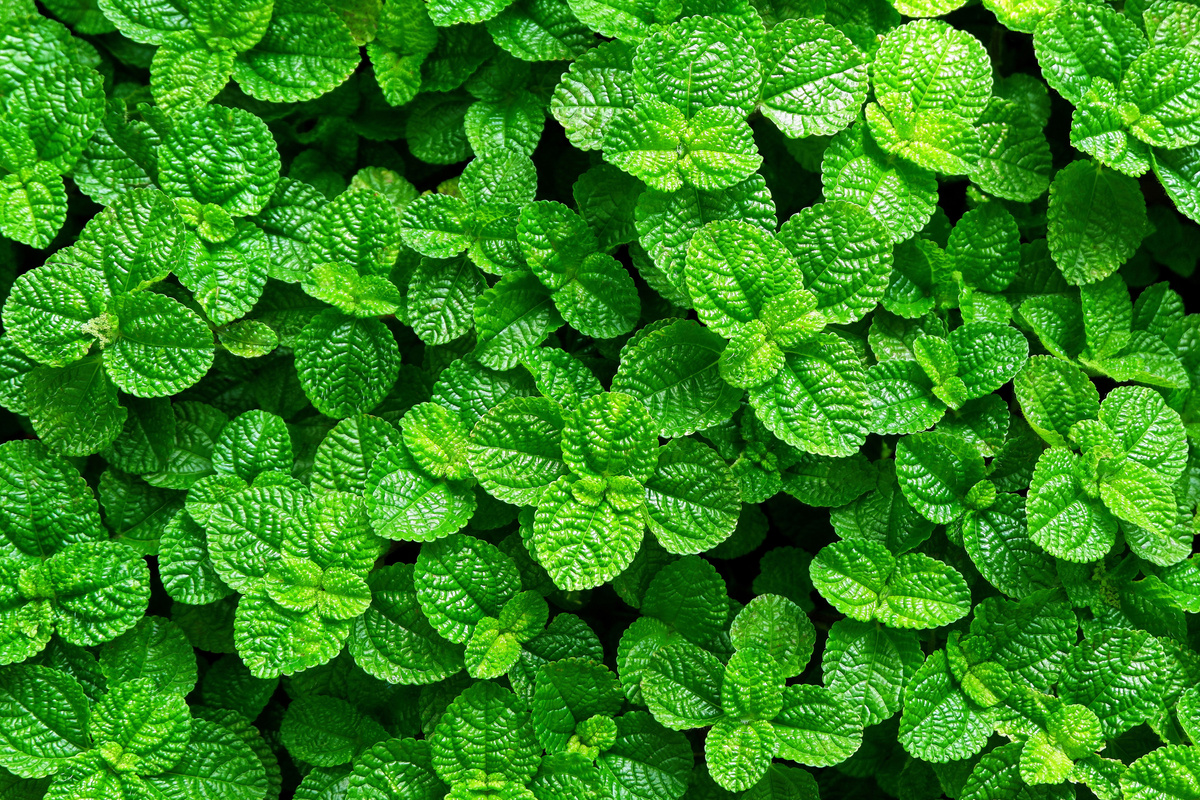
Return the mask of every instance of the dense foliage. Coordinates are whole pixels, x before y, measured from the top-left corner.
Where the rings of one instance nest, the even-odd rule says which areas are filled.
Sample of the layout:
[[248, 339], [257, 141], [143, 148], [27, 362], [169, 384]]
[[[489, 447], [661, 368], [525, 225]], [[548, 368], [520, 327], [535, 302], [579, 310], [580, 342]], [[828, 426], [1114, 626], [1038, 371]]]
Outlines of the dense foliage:
[[1200, 795], [1200, 558], [1192, 555], [1200, 496], [1200, 318], [1183, 307], [1200, 242], [1200, 5], [1186, 0], [586, 0], [40, 0], [0, 1], [0, 404], [14, 433], [0, 447], [0, 797], [27, 800], [811, 800], [815, 798], [1197, 800]]

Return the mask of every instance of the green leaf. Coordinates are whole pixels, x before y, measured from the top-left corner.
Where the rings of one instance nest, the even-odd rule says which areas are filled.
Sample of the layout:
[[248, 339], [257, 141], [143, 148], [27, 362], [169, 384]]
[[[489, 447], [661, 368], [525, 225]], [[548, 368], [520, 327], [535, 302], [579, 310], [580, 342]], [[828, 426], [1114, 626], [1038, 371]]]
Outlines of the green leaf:
[[356, 269], [344, 263], [330, 262], [316, 265], [305, 277], [303, 287], [306, 293], [333, 306], [344, 313], [359, 317], [384, 316], [397, 313], [403, 300], [397, 287], [383, 276], [375, 275], [360, 275]]
[[590, 52], [589, 46], [594, 40], [590, 30], [576, 19], [569, 6], [562, 0], [518, 0], [487, 22], [487, 29], [496, 44], [518, 58], [527, 61], [571, 60]]
[[785, 442], [806, 452], [833, 457], [849, 456], [856, 452], [866, 438], [869, 403], [866, 396], [866, 374], [857, 355], [847, 342], [834, 334], [822, 334], [811, 341], [795, 347], [785, 357], [784, 365], [773, 381], [750, 390], [750, 402], [762, 423], [774, 434]]
[[297, 102], [316, 98], [332, 90], [347, 79], [360, 61], [358, 47], [345, 23], [317, 0], [276, 0], [274, 12], [262, 38], [251, 49], [239, 54], [234, 66], [234, 78], [245, 92], [255, 99], [276, 103]]
[[944, 763], [969, 757], [979, 752], [984, 746], [993, 728], [982, 715], [974, 710], [963, 693], [956, 687], [949, 669], [945, 651], [939, 650], [931, 654], [909, 682], [904, 694], [904, 710], [900, 719], [899, 740], [909, 754], [932, 763]]
[[686, 263], [687, 287], [704, 324], [726, 338], [733, 338], [744, 324], [761, 317], [769, 299], [782, 295], [799, 277], [797, 265], [784, 246], [773, 236], [754, 225], [738, 221], [715, 221], [706, 225], [693, 237], [688, 247]]
[[903, 553], [914, 548], [929, 537], [935, 525], [919, 514], [906, 500], [895, 477], [895, 461], [878, 462], [879, 475], [875, 491], [863, 495], [854, 502], [831, 511], [831, 523], [841, 538], [874, 540], [884, 544], [894, 553]]
[[430, 624], [445, 638], [456, 643], [465, 643], [473, 627], [485, 617], [498, 617], [505, 602], [520, 591], [520, 577], [513, 562], [495, 546], [466, 535], [454, 534], [423, 547], [417, 561], [414, 576], [417, 597]]
[[[54, 774], [73, 758], [90, 747], [86, 726], [89, 710], [89, 702], [78, 682], [66, 673], [43, 666], [23, 664], [0, 667], [0, 736], [4, 741], [4, 747], [0, 749], [0, 764], [20, 777], [36, 778]], [[38, 713], [30, 713], [31, 709], [38, 709]]]
[[274, 192], [263, 209], [251, 219], [264, 232], [268, 249], [270, 253], [269, 274], [278, 280], [299, 281], [308, 272], [314, 259], [310, 242], [318, 216], [326, 200], [314, 187], [294, 179], [283, 177], [278, 181]]
[[180, 31], [168, 35], [154, 52], [150, 83], [156, 104], [168, 112], [183, 112], [202, 107], [214, 98], [225, 87], [233, 73], [235, 54], [232, 50], [210, 50], [194, 31]]
[[653, 800], [657, 798], [681, 798], [689, 785], [693, 764], [693, 757], [689, 743], [683, 734], [669, 731], [654, 721], [649, 714], [639, 711], [630, 711], [617, 718], [617, 737], [615, 745], [599, 757], [598, 764], [601, 774], [603, 791], [617, 800]]
[[1196, 748], [1176, 744], [1163, 746], [1150, 752], [1133, 762], [1120, 778], [1120, 784], [1123, 795], [1131, 800], [1173, 800], [1186, 797], [1200, 790], [1200, 761], [1197, 756]]
[[293, 758], [313, 765], [326, 767], [349, 763], [364, 750], [387, 738], [387, 734], [378, 722], [343, 699], [327, 696], [310, 696], [294, 699], [285, 712], [279, 734], [283, 744]]
[[1117, 86], [1136, 57], [1146, 49], [1146, 41], [1133, 19], [1109, 8], [1081, 2], [1067, 2], [1051, 12], [1039, 23], [1034, 35], [1035, 52], [1044, 77], [1048, 84], [1076, 107], [1094, 78], [1102, 78]]
[[821, 164], [822, 183], [826, 201], [843, 201], [861, 206], [871, 216], [883, 223], [884, 235], [897, 242], [908, 238], [925, 226], [931, 217], [936, 205], [936, 179], [932, 172], [903, 160], [889, 158], [873, 141], [865, 124], [858, 123], [834, 137], [825, 151]]
[[13, 284], [3, 310], [3, 322], [8, 337], [23, 353], [39, 363], [55, 366], [65, 366], [85, 356], [100, 337], [106, 335], [105, 294], [103, 276], [73, 259], [75, 250], [71, 249], [43, 265], [22, 274]]
[[887, 106], [873, 103], [866, 105], [866, 119], [876, 143], [884, 150], [908, 160], [923, 168], [949, 175], [963, 175], [971, 172], [980, 155], [981, 143], [977, 132], [968, 119], [955, 112], [939, 108], [918, 109], [909, 94], [895, 93], [883, 96]]
[[727, 419], [740, 401], [741, 392], [722, 381], [716, 364], [725, 345], [719, 336], [693, 321], [678, 320], [650, 331], [644, 330], [622, 350], [621, 364], [612, 382], [612, 390], [633, 396], [641, 402], [658, 426], [658, 435], [666, 437], [682, 436]]
[[1085, 161], [1076, 161], [1060, 170], [1051, 186], [1047, 236], [1052, 256], [1068, 283], [1075, 285], [1090, 284], [1108, 276], [1129, 259], [1146, 234], [1147, 222], [1144, 199], [1134, 179]]
[[522, 365], [532, 374], [538, 392], [567, 408], [576, 408], [582, 401], [603, 393], [603, 387], [593, 373], [580, 359], [558, 348], [540, 348], [529, 351]]
[[541, 747], [535, 736], [528, 712], [513, 693], [491, 682], [479, 682], [471, 685], [449, 705], [430, 738], [433, 766], [442, 780], [452, 785], [472, 781], [508, 781], [523, 783], [535, 773], [541, 760]]
[[395, 564], [372, 572], [368, 578], [372, 596], [371, 607], [356, 620], [347, 646], [356, 663], [371, 675], [381, 679], [404, 684], [425, 684], [439, 681], [462, 669], [462, 650], [439, 636], [422, 611], [417, 595], [411, 565]]
[[48, 450], [44, 444], [35, 440], [18, 440], [0, 444], [0, 514], [0, 551], [6, 559], [22, 562], [44, 558], [73, 543], [106, 538], [95, 496], [73, 464]]
[[685, 730], [710, 725], [722, 718], [721, 686], [725, 668], [716, 657], [699, 647], [687, 642], [678, 642], [656, 651], [641, 672], [641, 687], [645, 701], [656, 721], [672, 730]]
[[820, 767], [841, 763], [857, 751], [862, 741], [862, 729], [858, 716], [845, 700], [827, 688], [808, 684], [794, 684], [784, 690], [783, 709], [773, 721], [772, 726], [778, 738], [777, 756], [809, 766]]
[[1094, 385], [1080, 369], [1064, 361], [1048, 356], [1033, 356], [1014, 381], [1014, 392], [1026, 419], [1035, 432], [1052, 446], [1064, 446], [1073, 425], [1080, 420], [1095, 418], [1099, 410], [1099, 395]]
[[630, 504], [631, 497], [626, 493], [617, 495], [615, 503], [611, 489], [599, 497], [584, 495], [584, 501], [575, 497], [580, 480], [569, 476], [558, 479], [546, 489], [538, 505], [530, 540], [535, 557], [550, 575], [556, 586], [568, 591], [595, 587], [609, 581], [626, 568], [637, 553], [645, 526], [639, 506]]
[[887, 434], [915, 433], [930, 428], [945, 415], [945, 404], [934, 395], [932, 383], [916, 361], [881, 361], [867, 370], [867, 377], [870, 385], [868, 393], [872, 411], [869, 427], [872, 432]]
[[263, 209], [275, 189], [279, 173], [279, 158], [271, 133], [261, 120], [249, 112], [213, 105], [208, 105], [178, 115], [161, 144], [163, 156], [159, 175], [162, 188], [170, 195], [218, 205], [233, 215], [252, 215]]
[[155, 691], [173, 692], [186, 696], [194, 687], [197, 679], [196, 658], [190, 643], [180, 628], [166, 618], [149, 616], [143, 618], [131, 629], [102, 647], [99, 658], [100, 668], [110, 686], [141, 679], [147, 679]]
[[[616, 119], [631, 116], [638, 99], [633, 80], [633, 48], [622, 42], [606, 42], [589, 50], [573, 62], [568, 71], [564, 73], [550, 100], [550, 112], [565, 130], [568, 140], [576, 147], [585, 150], [596, 150], [601, 148], [610, 127]], [[572, 10], [579, 14], [580, 0], [576, 0]], [[583, 3], [599, 5], [595, 0], [582, 0]], [[579, 18], [588, 23], [585, 12]]]
[[634, 213], [640, 242], [654, 259], [654, 264], [664, 272], [668, 281], [679, 290], [687, 289], [684, 264], [690, 240], [708, 222], [721, 220], [742, 221], [753, 225], [767, 232], [773, 232], [776, 225], [774, 204], [762, 177], [756, 173], [727, 189], [709, 192], [687, 186], [671, 193], [648, 188], [640, 196]]
[[1027, 507], [1029, 532], [1032, 539], [1053, 556], [1079, 563], [1100, 559], [1111, 549], [1116, 537], [1116, 520], [1098, 499], [1088, 494], [1081, 461], [1069, 451], [1061, 448], [1052, 448], [1045, 451], [1038, 460], [1030, 486]]
[[854, 619], [865, 621], [876, 619], [890, 626], [908, 628], [936, 627], [950, 623], [966, 615], [970, 608], [970, 592], [961, 574], [945, 564], [922, 554], [911, 553], [896, 559], [880, 543], [864, 540], [846, 540], [826, 546], [813, 561], [810, 570], [814, 585], [836, 608]]
[[503, 501], [521, 505], [536, 504], [549, 486], [568, 471], [562, 459], [561, 442], [563, 422], [561, 409], [553, 401], [543, 398], [515, 398], [493, 408], [478, 423], [471, 435], [468, 457], [473, 474], [490, 494]]
[[237, 653], [255, 678], [271, 678], [290, 674], [324, 664], [334, 658], [341, 650], [350, 630], [351, 621], [325, 618], [312, 610], [306, 612], [289, 610], [266, 595], [252, 591], [241, 598], [238, 604], [234, 628], [234, 637]]
[[632, 396], [614, 392], [598, 395], [585, 401], [566, 418], [562, 436], [563, 461], [574, 474], [602, 477], [628, 476], [638, 481], [645, 481], [650, 477], [658, 457], [653, 424], [644, 407]]
[[874, 89], [883, 109], [893, 112], [899, 107], [892, 104], [902, 96], [910, 97], [912, 111], [917, 113], [932, 109], [954, 112], [969, 122], [976, 120], [982, 114], [991, 93], [992, 82], [987, 55], [982, 45], [968, 32], [957, 30], [941, 20], [916, 20], [894, 29], [885, 36], [876, 53], [872, 71]]
[[30, 166], [24, 166], [0, 179], [0, 231], [6, 236], [34, 247], [47, 247], [65, 222], [67, 208], [67, 198], [62, 178], [50, 164], [38, 163]]
[[271, 470], [290, 472], [293, 463], [291, 438], [286, 425], [280, 417], [258, 410], [246, 412], [233, 419], [223, 428], [215, 445], [212, 457], [214, 468], [220, 473], [233, 474], [247, 481], [251, 481], [261, 473]]
[[109, 290], [113, 295], [143, 289], [166, 278], [170, 272], [179, 268], [184, 254], [184, 232], [182, 219], [170, 199], [155, 189], [136, 189], [122, 196], [90, 221], [80, 235], [81, 248], [89, 246], [100, 263]]
[[53, 596], [56, 631], [70, 643], [85, 646], [96, 645], [110, 640], [131, 628], [146, 611], [150, 590], [149, 570], [143, 558], [125, 544], [109, 541], [79, 543], [64, 549], [46, 561], [44, 578]]
[[993, 97], [978, 122], [976, 129], [979, 146], [977, 159], [971, 166], [968, 177], [979, 187], [998, 198], [1022, 202], [1034, 202], [1048, 189], [1052, 170], [1050, 145], [1038, 122], [1027, 109], [1015, 103]]
[[635, 84], [640, 97], [657, 99], [674, 106], [690, 119], [703, 109], [724, 105], [748, 113], [754, 106], [762, 77], [759, 64], [750, 46], [737, 32], [716, 18], [696, 16], [683, 19], [650, 35], [638, 46], [633, 62]]
[[[662, 566], [650, 580], [641, 602], [641, 609], [648, 622], [661, 623], [647, 626], [654, 632], [662, 632], [662, 626], [666, 626], [666, 632], [676, 632], [689, 642], [711, 650], [724, 650], [727, 646], [720, 641], [727, 622], [729, 603], [724, 582], [711, 563], [696, 556], [686, 556]], [[623, 666], [619, 657], [623, 680], [628, 684], [627, 663]]]
[[619, 711], [624, 700], [620, 685], [615, 675], [600, 663], [586, 658], [567, 658], [545, 664], [539, 667], [535, 675], [535, 687], [532, 701], [533, 723], [539, 740], [549, 753], [568, 751], [584, 722], [597, 715], [612, 717]]
[[538, 346], [552, 332], [563, 324], [562, 319], [555, 308], [551, 292], [530, 273], [514, 273], [505, 276], [490, 289], [484, 291], [475, 301], [474, 314], [477, 341], [475, 355], [484, 364], [495, 369], [511, 369], [521, 362], [531, 348]]
[[1130, 176], [1139, 177], [1150, 168], [1148, 145], [1131, 136], [1121, 112], [1116, 88], [1101, 78], [1097, 78], [1083, 97], [1072, 118], [1071, 139], [1073, 146], [1093, 156], [1102, 163]]
[[679, 110], [651, 97], [636, 105], [633, 115], [616, 117], [604, 136], [605, 159], [657, 190], [674, 191], [686, 184], [708, 191], [724, 189], [739, 183], [756, 170], [762, 161], [753, 140], [752, 131], [738, 112], [725, 107], [702, 108], [690, 121]]
[[492, 157], [516, 150], [527, 156], [532, 155], [540, 139], [545, 120], [543, 102], [529, 91], [516, 91], [502, 101], [480, 100], [471, 106], [464, 119], [464, 131], [472, 150], [480, 156]]
[[1151, 150], [1151, 164], [1160, 182], [1179, 210], [1193, 221], [1200, 220], [1200, 147], [1194, 146], [1173, 151]]
[[714, 450], [694, 440], [678, 439], [660, 449], [654, 473], [646, 480], [645, 503], [649, 528], [669, 552], [682, 555], [704, 552], [721, 543], [733, 533], [742, 506], [737, 481]]
[[411, 276], [407, 294], [407, 313], [414, 330], [423, 341], [431, 345], [448, 343], [468, 333], [473, 321], [473, 309], [478, 297], [486, 284], [478, 268], [463, 256], [448, 259], [423, 258]]
[[99, 452], [113, 442], [121, 432], [127, 413], [118, 403], [116, 387], [102, 367], [101, 358], [88, 358], [64, 368], [39, 367], [31, 372], [25, 382], [25, 399], [34, 431], [47, 446], [64, 455], [88, 455]]
[[1166, 404], [1158, 393], [1145, 387], [1118, 387], [1108, 393], [1100, 407], [1099, 419], [1117, 435], [1122, 449], [1128, 458], [1153, 470], [1172, 481], [1183, 473], [1187, 459], [1183, 428], [1177, 414]]
[[399, 443], [380, 453], [371, 467], [366, 480], [366, 499], [372, 527], [380, 536], [396, 540], [431, 541], [459, 530], [465, 525], [475, 511], [475, 496], [469, 485], [437, 479], [422, 471], [404, 445]]
[[428, 4], [428, 12], [434, 24], [440, 27], [446, 27], [457, 24], [482, 22], [495, 16], [507, 6], [511, 0], [443, 0], [436, 0]]
[[730, 791], [739, 791], [749, 789], [765, 774], [777, 746], [776, 737], [770, 725], [760, 720], [741, 722], [721, 720], [708, 732], [705, 741], [705, 756], [709, 773], [717, 784]]
[[162, 531], [159, 542], [158, 560], [160, 575], [167, 593], [175, 600], [198, 605], [219, 600], [231, 593], [230, 589], [217, 574], [210, 556], [204, 527], [195, 522], [188, 513], [176, 513]]
[[267, 792], [268, 781], [263, 762], [246, 741], [230, 729], [204, 719], [194, 719], [192, 723], [192, 735], [187, 752], [175, 765], [159, 774], [146, 779], [156, 792], [172, 800], [181, 800], [194, 794], [211, 795], [218, 792], [231, 800], [252, 800]]
[[386, 325], [377, 319], [356, 319], [331, 309], [314, 317], [300, 333], [295, 344], [297, 373], [305, 393], [319, 410], [336, 419], [370, 411], [390, 390], [399, 372], [400, 360], [397, 343]]
[[348, 796], [365, 800], [380, 800], [396, 796], [414, 799], [443, 795], [446, 788], [433, 770], [431, 751], [428, 741], [409, 738], [393, 738], [380, 742], [365, 750], [355, 759], [353, 772], [349, 778]]
[[876, 724], [900, 711], [903, 689], [924, 661], [916, 634], [849, 619], [838, 620], [831, 628], [821, 664], [824, 684], [832, 691], [860, 711], [861, 722], [867, 726]]
[[88, 720], [88, 734], [103, 756], [112, 751], [116, 757], [136, 768], [138, 772], [153, 774], [169, 769], [182, 758], [189, 744], [192, 718], [182, 694], [158, 691], [152, 680], [140, 678], [111, 687], [108, 693], [95, 707]]
[[1044, 586], [1055, 584], [1053, 564], [1030, 535], [1026, 522], [1025, 506], [1019, 496], [1005, 493], [997, 495], [995, 501], [989, 508], [968, 513], [962, 521], [963, 544], [970, 558], [987, 581], [1010, 596], [1021, 598]]
[[82, 64], [61, 61], [49, 64], [27, 76], [6, 98], [7, 115], [14, 123], [24, 126], [40, 160], [47, 163], [59, 172], [66, 173], [76, 164], [88, 140], [100, 125], [105, 110], [103, 80], [95, 70]]
[[1170, 540], [1177, 514], [1174, 492], [1162, 477], [1152, 469], [1135, 462], [1127, 462], [1113, 475], [1102, 481], [1099, 488], [1100, 496], [1104, 503], [1115, 516], [1144, 530], [1152, 536]]
[[788, 20], [772, 29], [767, 42], [768, 50], [763, 60], [766, 74], [763, 82], [761, 103], [764, 115], [790, 137], [830, 135], [848, 126], [856, 117], [866, 97], [868, 83], [866, 62], [858, 48], [835, 28], [818, 20]]
[[579, 20], [602, 36], [630, 41], [639, 41], [647, 37], [652, 31], [652, 26], [657, 20], [654, 5], [644, 0], [568, 0], [571, 10]]
[[985, 470], [982, 457], [974, 446], [953, 435], [935, 432], [912, 434], [901, 440], [897, 447], [896, 467], [898, 480], [904, 495], [916, 510], [932, 522], [946, 524], [960, 517], [968, 509], [971, 490], [984, 479]]
[[963, 282], [974, 288], [990, 292], [1003, 292], [1018, 273], [1020, 258], [1019, 246], [1020, 236], [1016, 221], [1004, 206], [993, 202], [967, 212], [956, 224], [949, 239], [947, 252], [954, 260], [956, 270], [961, 273]]
[[1110, 629], [1080, 643], [1073, 648], [1064, 666], [1058, 692], [1064, 702], [1083, 705], [1097, 713], [1105, 738], [1111, 738], [1150, 718], [1165, 694], [1165, 686], [1172, 669], [1170, 657], [1160, 642], [1145, 631]]
[[201, 0], [190, 5], [190, 15], [198, 33], [212, 50], [224, 50], [243, 51], [252, 47], [261, 39], [271, 18], [274, 0]]
[[158, 397], [174, 394], [196, 383], [208, 372], [214, 357], [213, 335], [205, 322], [192, 311], [171, 298], [151, 293], [115, 297], [114, 303], [117, 325], [115, 340], [105, 350], [105, 367], [119, 389], [141, 397]]
[[806, 288], [817, 297], [817, 309], [829, 323], [847, 324], [858, 320], [877, 305], [887, 287], [891, 269], [891, 248], [888, 234], [866, 211], [849, 203], [833, 201], [808, 207], [787, 221], [780, 229], [779, 239], [797, 260]]
[[779, 595], [763, 594], [758, 596], [738, 612], [731, 625], [730, 632], [731, 642], [735, 649], [756, 648], [770, 654], [786, 679], [803, 673], [811, 655], [815, 639], [815, 629], [801, 608], [788, 599]]
[[311, 249], [317, 259], [345, 263], [355, 268], [362, 275], [386, 274], [391, 270], [399, 253], [401, 229], [396, 210], [381, 193], [367, 188], [358, 189], [352, 188], [339, 195], [323, 207], [316, 217], [312, 233]]

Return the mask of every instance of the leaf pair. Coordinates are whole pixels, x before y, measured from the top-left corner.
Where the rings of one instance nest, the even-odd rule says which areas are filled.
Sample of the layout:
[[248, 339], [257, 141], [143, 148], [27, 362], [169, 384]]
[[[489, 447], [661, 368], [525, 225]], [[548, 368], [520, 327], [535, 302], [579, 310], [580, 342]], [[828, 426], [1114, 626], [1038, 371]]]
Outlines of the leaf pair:
[[235, 622], [235, 640], [239, 654], [256, 677], [273, 677], [325, 663], [338, 655], [355, 621], [372, 603], [366, 576], [381, 551], [381, 540], [371, 531], [362, 498], [334, 492], [313, 496], [298, 486], [267, 480], [231, 493], [214, 505], [206, 520], [206, 542], [214, 571], [228, 586], [242, 594]]
[[0, 542], [0, 595], [4, 596], [0, 616], [0, 662], [21, 662], [44, 650], [54, 633], [73, 645], [91, 646], [112, 640], [133, 626], [145, 612], [150, 588], [149, 570], [140, 555], [124, 544], [108, 540], [92, 491], [71, 464], [36, 441], [13, 441], [0, 446], [0, 492], [7, 500], [0, 522], [5, 537]]
[[1153, 391], [1143, 387], [1121, 387], [1112, 391], [1099, 406], [1098, 419], [1082, 419], [1072, 425], [1068, 437], [1080, 454], [1061, 446], [1048, 449], [1040, 456], [1029, 490], [1029, 529], [1034, 541], [1056, 557], [1078, 562], [1095, 561], [1105, 556], [1115, 542], [1119, 518], [1132, 551], [1157, 564], [1170, 565], [1188, 556], [1191, 533], [1188, 524], [1181, 520], [1173, 485], [1183, 470], [1186, 452], [1183, 428], [1177, 414]]
[[495, 546], [465, 535], [454, 534], [423, 547], [414, 572], [414, 582], [418, 602], [433, 628], [445, 639], [465, 646], [465, 661], [468, 672], [472, 677], [484, 679], [500, 677], [511, 669], [522, 652], [522, 645], [542, 632], [548, 619], [548, 608], [542, 596], [534, 591], [521, 591], [521, 577], [511, 559]]
[[532, 551], [561, 589], [590, 588], [611, 579], [632, 562], [647, 524], [668, 550], [680, 553], [701, 552], [732, 534], [740, 506], [732, 476], [714, 452], [695, 441], [679, 440], [659, 449], [648, 412], [635, 398], [621, 393], [603, 393], [590, 398], [568, 413], [550, 399], [513, 400], [493, 408], [473, 430], [468, 458], [483, 488], [505, 502], [538, 505], [531, 536]]
[[668, 727], [682, 729], [712, 726], [706, 735], [705, 752], [710, 774], [719, 785], [734, 792], [751, 788], [764, 776], [775, 755], [815, 767], [844, 760], [860, 746], [861, 730], [849, 708], [830, 689], [809, 685], [784, 686], [786, 679], [802, 672], [811, 654], [813, 635], [811, 624], [798, 607], [782, 597], [762, 594], [736, 616], [730, 632], [735, 650], [725, 665], [709, 652], [683, 639], [656, 651], [641, 672], [641, 691], [654, 717]]
[[[115, 684], [93, 705], [78, 682], [70, 674], [43, 666], [15, 665], [0, 669], [0, 704], [4, 709], [4, 737], [15, 744], [0, 756], [0, 763], [22, 777], [52, 776], [46, 797], [69, 798], [83, 791], [101, 791], [118, 795], [136, 792], [175, 795], [194, 787], [241, 800], [253, 800], [265, 794], [267, 781], [262, 763], [242, 738], [227, 728], [204, 719], [194, 719], [181, 693], [159, 692], [147, 678]], [[28, 715], [28, 709], [38, 709], [40, 714]]]
[[148, 14], [132, 0], [101, 0], [100, 9], [122, 34], [137, 42], [158, 46], [151, 64], [151, 85], [158, 106], [174, 111], [201, 107], [215, 97], [232, 77], [249, 96], [269, 102], [299, 102], [326, 94], [347, 79], [359, 62], [357, 45], [343, 21], [310, 0], [243, 0], [233, 5], [212, 0], [189, 4], [186, 11], [173, 7], [166, 13]]
[[750, 388], [750, 402], [768, 429], [792, 446], [820, 455], [843, 456], [855, 452], [865, 436], [865, 373], [851, 347], [836, 334], [820, 333], [826, 323], [849, 323], [862, 317], [883, 293], [891, 267], [891, 247], [879, 226], [857, 207], [840, 201], [817, 205], [793, 217], [781, 228], [778, 239], [754, 226], [736, 222], [711, 222], [691, 239], [685, 267], [687, 287], [703, 323], [731, 341], [721, 356], [721, 376], [734, 386]]
[[[171, 395], [195, 383], [207, 372], [214, 358], [213, 335], [205, 321], [191, 309], [166, 294], [149, 290], [180, 265], [184, 249], [184, 228], [170, 201], [155, 189], [131, 193], [91, 221], [76, 244], [59, 252], [44, 265], [22, 275], [6, 302], [3, 313], [7, 335], [28, 357], [45, 366], [32, 370], [25, 382], [27, 408], [43, 436], [68, 455], [94, 453], [116, 438], [125, 413], [116, 403], [117, 388], [142, 398]], [[87, 357], [96, 346], [102, 353]]]
[[895, 360], [882, 361], [868, 369], [872, 410], [871, 431], [888, 434], [913, 433], [932, 427], [942, 419], [946, 408], [960, 412], [969, 401], [987, 397], [1020, 373], [1028, 357], [1028, 345], [1023, 335], [1012, 326], [987, 322], [971, 322], [957, 328], [944, 338], [923, 333], [914, 338], [912, 346], [914, 361]]

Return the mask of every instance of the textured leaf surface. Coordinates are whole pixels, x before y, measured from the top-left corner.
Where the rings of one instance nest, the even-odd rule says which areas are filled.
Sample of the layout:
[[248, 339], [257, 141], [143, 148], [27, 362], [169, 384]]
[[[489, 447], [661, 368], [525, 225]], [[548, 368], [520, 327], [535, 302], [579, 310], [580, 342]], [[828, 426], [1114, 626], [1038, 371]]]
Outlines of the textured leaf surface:
[[678, 321], [639, 337], [622, 353], [621, 365], [611, 388], [639, 399], [658, 426], [659, 435], [668, 437], [684, 435], [728, 417], [741, 394], [721, 380], [717, 364], [723, 345], [719, 337], [693, 322]]
[[433, 765], [439, 776], [448, 783], [502, 779], [523, 782], [533, 775], [541, 761], [540, 746], [536, 739], [528, 711], [523, 709], [515, 695], [494, 683], [478, 682], [469, 687], [450, 704], [430, 739]]
[[251, 215], [261, 210], [273, 193], [279, 174], [279, 159], [272, 136], [264, 123], [248, 112], [208, 104], [182, 115], [162, 141], [164, 157], [160, 175], [163, 189], [171, 194], [218, 205], [234, 215]]
[[250, 49], [240, 54], [234, 66], [234, 77], [243, 90], [252, 97], [270, 102], [296, 102], [315, 98], [333, 89], [347, 79], [360, 61], [358, 48], [346, 25], [316, 0], [277, 0], [273, 14], [262, 38]]
[[1076, 161], [1059, 171], [1051, 185], [1047, 236], [1052, 256], [1068, 282], [1075, 285], [1089, 284], [1107, 277], [1130, 257], [1145, 235], [1147, 222], [1144, 199], [1134, 179], [1086, 161]]
[[865, 59], [856, 46], [832, 26], [815, 20], [799, 19], [786, 22], [773, 28], [768, 39], [769, 52], [764, 59], [765, 72], [761, 99], [762, 113], [790, 137], [830, 135], [850, 124], [855, 118], [865, 99], [868, 81]]
[[384, 323], [376, 319], [357, 319], [329, 309], [315, 317], [301, 332], [296, 343], [297, 367], [301, 385], [311, 401], [322, 411], [335, 418], [342, 418], [371, 410], [391, 388], [399, 372], [400, 359], [396, 342]]
[[783, 366], [773, 381], [750, 391], [750, 401], [762, 423], [780, 439], [806, 452], [835, 457], [853, 455], [866, 438], [869, 404], [866, 395], [866, 374], [856, 354], [845, 341], [832, 334], [824, 334], [786, 354]]

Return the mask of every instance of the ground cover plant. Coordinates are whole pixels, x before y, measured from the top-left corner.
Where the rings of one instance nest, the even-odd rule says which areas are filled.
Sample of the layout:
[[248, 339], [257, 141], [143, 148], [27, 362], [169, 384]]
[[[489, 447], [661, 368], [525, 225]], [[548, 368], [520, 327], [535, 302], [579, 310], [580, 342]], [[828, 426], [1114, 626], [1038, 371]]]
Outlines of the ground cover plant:
[[9, 433], [0, 447], [0, 797], [107, 800], [811, 800], [815, 798], [1197, 800], [1200, 796], [1200, 562], [1192, 554], [1200, 495], [1200, 315], [1187, 313], [1200, 239], [1200, 6], [1188, 0], [656, 0], [6, 0], [0, 4], [0, 399]]

